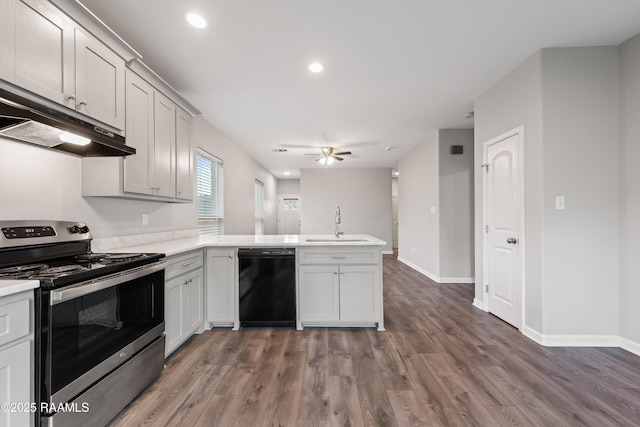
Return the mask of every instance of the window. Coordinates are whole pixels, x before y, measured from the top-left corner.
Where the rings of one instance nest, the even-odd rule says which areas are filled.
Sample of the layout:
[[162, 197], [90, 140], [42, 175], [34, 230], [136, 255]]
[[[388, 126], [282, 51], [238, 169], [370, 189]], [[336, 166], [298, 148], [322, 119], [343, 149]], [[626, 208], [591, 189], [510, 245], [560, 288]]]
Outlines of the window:
[[264, 235], [264, 184], [256, 179], [255, 181], [254, 190], [255, 196], [255, 235]]
[[223, 175], [223, 161], [199, 148], [197, 155], [197, 218], [198, 226], [201, 235], [220, 235], [224, 234]]

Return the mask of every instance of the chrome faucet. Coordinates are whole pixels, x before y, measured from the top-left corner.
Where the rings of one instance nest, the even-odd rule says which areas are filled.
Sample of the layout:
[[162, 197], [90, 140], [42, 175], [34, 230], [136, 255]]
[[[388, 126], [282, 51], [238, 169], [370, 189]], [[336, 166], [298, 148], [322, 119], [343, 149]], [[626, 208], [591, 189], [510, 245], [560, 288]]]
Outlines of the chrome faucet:
[[336, 208], [335, 213], [335, 237], [338, 238], [342, 235], [345, 233], [339, 231], [339, 224], [341, 224], [341, 216], [340, 207], [339, 204]]

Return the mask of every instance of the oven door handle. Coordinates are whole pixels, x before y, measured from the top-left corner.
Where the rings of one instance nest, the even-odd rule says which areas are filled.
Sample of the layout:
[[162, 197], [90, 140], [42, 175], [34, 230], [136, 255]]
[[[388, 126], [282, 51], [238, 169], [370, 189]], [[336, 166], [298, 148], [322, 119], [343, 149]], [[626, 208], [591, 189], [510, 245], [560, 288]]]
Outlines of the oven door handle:
[[149, 275], [164, 269], [166, 264], [165, 260], [157, 262], [100, 278], [79, 283], [54, 291], [50, 292], [50, 305], [55, 305], [89, 294], [115, 286], [133, 280]]

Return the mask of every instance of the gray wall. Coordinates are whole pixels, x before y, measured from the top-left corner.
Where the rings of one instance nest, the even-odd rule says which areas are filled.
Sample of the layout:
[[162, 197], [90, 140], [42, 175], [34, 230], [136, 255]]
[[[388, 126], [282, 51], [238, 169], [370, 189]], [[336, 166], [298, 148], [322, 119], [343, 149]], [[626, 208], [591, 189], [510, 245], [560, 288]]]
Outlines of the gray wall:
[[[474, 239], [473, 234], [474, 226], [473, 222], [474, 198], [473, 156], [474, 152], [474, 131], [467, 129], [458, 130], [439, 130], [439, 175], [440, 239], [440, 275], [443, 282], [449, 278], [467, 278], [473, 281], [474, 275]], [[463, 147], [463, 155], [452, 155], [449, 148], [453, 145], [459, 145]]]
[[[477, 274], [476, 299], [482, 299], [482, 181], [480, 165], [482, 161], [482, 143], [520, 125], [525, 125], [525, 210], [526, 224], [524, 238], [525, 264], [525, 325], [542, 334], [555, 335], [618, 335], [618, 148], [618, 60], [616, 47], [542, 49], [476, 100], [475, 106], [476, 182], [476, 262]], [[566, 196], [567, 209], [562, 211], [555, 210], [555, 196]]]
[[332, 168], [323, 169], [302, 169], [300, 177], [300, 191], [302, 204], [301, 219], [301, 234], [334, 234], [334, 214], [337, 204], [341, 209], [341, 221], [340, 230], [347, 234], [367, 234], [388, 242], [383, 250], [392, 251], [391, 173], [391, 168], [370, 168], [354, 169]]
[[[439, 222], [439, 174], [438, 169], [439, 153], [438, 133], [434, 133], [398, 161], [398, 223], [398, 258], [418, 268], [432, 278], [440, 277]], [[435, 207], [435, 213], [431, 213], [431, 207]]]
[[542, 232], [542, 153], [542, 120], [541, 55], [539, 51], [475, 100], [474, 138], [475, 142], [475, 273], [476, 279], [475, 298], [483, 303], [484, 274], [483, 267], [483, 181], [481, 165], [483, 161], [483, 143], [521, 125], [525, 126], [525, 215], [526, 219], [524, 248], [525, 254], [525, 313], [526, 325], [538, 331], [542, 331], [543, 325], [542, 300]]
[[640, 34], [625, 43], [620, 48], [620, 199], [620, 334], [624, 338], [640, 344], [640, 312], [638, 308], [640, 300], [640, 263], [640, 202], [640, 119]]
[[[473, 130], [466, 130], [439, 130], [413, 149], [398, 162], [399, 175], [398, 180], [398, 198], [399, 222], [398, 255], [400, 260], [414, 267], [434, 280], [441, 282], [474, 282], [473, 209], [473, 155], [474, 149]], [[450, 145], [463, 145], [463, 155], [450, 155]]]
[[300, 179], [278, 179], [277, 191], [278, 195], [284, 195], [289, 194], [291, 195], [300, 194]]
[[[81, 158], [44, 148], [0, 138], [0, 220], [35, 219], [86, 221], [91, 228], [95, 238], [99, 238], [168, 231], [192, 229], [196, 228], [196, 213], [194, 204], [175, 204], [102, 198], [81, 198]], [[196, 118], [194, 122], [194, 138], [197, 143], [224, 160], [225, 168], [225, 230], [227, 234], [253, 233], [253, 181], [256, 177], [265, 183], [266, 213], [265, 229], [274, 235], [277, 231], [277, 211], [276, 180], [248, 155], [201, 118]], [[144, 213], [149, 214], [149, 226], [142, 226], [140, 216]]]
[[[543, 231], [544, 333], [554, 335], [618, 335], [619, 231], [619, 208], [618, 99], [619, 73], [617, 47], [543, 49], [542, 54], [543, 128], [543, 177], [544, 187], [543, 208], [544, 226]], [[555, 210], [555, 198], [558, 194], [566, 197], [566, 210]]]
[[265, 197], [264, 209], [265, 215], [264, 234], [277, 234], [277, 179], [267, 171], [250, 156], [236, 144], [205, 120], [198, 117], [194, 124], [194, 138], [198, 145], [224, 161], [225, 213], [225, 234], [254, 234], [255, 227], [254, 194], [254, 183], [256, 178], [264, 183]]

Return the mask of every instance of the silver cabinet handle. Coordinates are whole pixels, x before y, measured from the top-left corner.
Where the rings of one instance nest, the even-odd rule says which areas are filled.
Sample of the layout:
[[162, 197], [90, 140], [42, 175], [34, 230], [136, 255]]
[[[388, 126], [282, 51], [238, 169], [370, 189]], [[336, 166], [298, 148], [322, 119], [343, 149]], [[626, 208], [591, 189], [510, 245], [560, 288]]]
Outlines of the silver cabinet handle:
[[189, 262], [185, 262], [181, 264], [181, 267], [187, 267], [193, 264], [193, 261]]
[[506, 241], [508, 244], [515, 244], [517, 243], [517, 239], [513, 237], [511, 238], [507, 238]]
[[76, 98], [76, 96], [74, 95], [68, 95], [70, 96], [65, 96], [65, 100], [75, 100]]
[[87, 105], [87, 101], [86, 100], [82, 100], [79, 104], [81, 106], [85, 106]]

